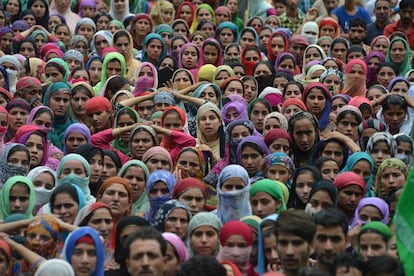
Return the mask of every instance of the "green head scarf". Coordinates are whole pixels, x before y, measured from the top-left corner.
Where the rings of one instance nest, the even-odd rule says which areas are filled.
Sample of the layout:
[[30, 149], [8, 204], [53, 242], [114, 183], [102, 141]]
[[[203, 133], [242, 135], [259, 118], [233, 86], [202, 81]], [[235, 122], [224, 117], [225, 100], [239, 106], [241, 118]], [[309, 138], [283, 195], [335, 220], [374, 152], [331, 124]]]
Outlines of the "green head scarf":
[[124, 177], [125, 174], [128, 168], [132, 166], [137, 166], [141, 168], [144, 172], [145, 176], [145, 182], [146, 182], [150, 174], [148, 169], [146, 165], [142, 161], [133, 159], [135, 160], [130, 160], [124, 164], [121, 168], [118, 173], [118, 176], [123, 177]]
[[285, 196], [284, 195], [282, 190], [280, 186], [280, 184], [276, 183], [277, 181], [265, 178], [256, 182], [251, 186], [250, 191], [250, 199], [258, 192], [264, 192], [268, 194], [277, 201], [277, 200], [281, 200], [282, 203], [280, 207], [276, 210], [275, 209], [275, 213], [279, 213], [286, 210]]
[[[386, 59], [387, 62], [393, 62], [397, 67], [399, 74], [399, 76], [404, 77], [407, 72], [412, 69], [411, 67], [410, 58], [411, 50], [407, 41], [402, 38], [398, 37], [395, 37], [391, 42], [387, 52]], [[390, 56], [392, 45], [397, 42], [402, 42], [404, 46], [406, 53], [404, 59], [401, 63], [396, 63], [392, 61]]]
[[[118, 124], [119, 117], [123, 115], [127, 115], [131, 117], [134, 122], [136, 123], [138, 122], [140, 118], [138, 114], [133, 108], [129, 107], [122, 107], [116, 114], [114, 124], [114, 128], [118, 128], [119, 126], [119, 122]], [[113, 142], [112, 146], [116, 149], [120, 150], [123, 154], [128, 155], [129, 153], [129, 142], [124, 140], [120, 138], [116, 138]]]
[[11, 190], [15, 184], [19, 183], [23, 183], [28, 187], [29, 193], [29, 204], [27, 208], [23, 214], [30, 219], [32, 216], [32, 212], [35, 205], [35, 198], [34, 187], [32, 181], [28, 178], [24, 176], [13, 176], [8, 179], [4, 184], [0, 193], [0, 200], [1, 198], [0, 206], [1, 210], [0, 215], [0, 219], [4, 220], [10, 215], [12, 214], [10, 208], [10, 194]]
[[46, 67], [51, 66], [56, 67], [59, 71], [64, 77], [63, 82], [68, 82], [70, 73], [70, 70], [67, 64], [63, 59], [59, 58], [53, 58], [49, 60], [48, 60], [46, 64]]
[[358, 254], [360, 251], [360, 239], [361, 235], [368, 232], [372, 232], [377, 233], [384, 237], [384, 240], [387, 242], [391, 239], [393, 235], [389, 227], [385, 224], [381, 222], [377, 221], [373, 221], [368, 223], [363, 226], [362, 227], [358, 235]]
[[379, 196], [383, 193], [382, 188], [381, 178], [384, 170], [389, 167], [397, 169], [407, 178], [407, 177], [409, 173], [408, 169], [405, 163], [402, 161], [398, 159], [394, 158], [389, 158], [385, 160], [384, 160], [378, 168], [376, 175], [375, 182], [375, 187], [377, 196]]
[[111, 52], [106, 55], [103, 62], [101, 76], [101, 81], [96, 84], [93, 89], [94, 89], [96, 95], [97, 95], [105, 84], [108, 78], [107, 73], [107, 68], [110, 61], [116, 60], [120, 62], [121, 66], [121, 72], [120, 76], [125, 78], [126, 76], [126, 63], [125, 59], [123, 55], [117, 52]]

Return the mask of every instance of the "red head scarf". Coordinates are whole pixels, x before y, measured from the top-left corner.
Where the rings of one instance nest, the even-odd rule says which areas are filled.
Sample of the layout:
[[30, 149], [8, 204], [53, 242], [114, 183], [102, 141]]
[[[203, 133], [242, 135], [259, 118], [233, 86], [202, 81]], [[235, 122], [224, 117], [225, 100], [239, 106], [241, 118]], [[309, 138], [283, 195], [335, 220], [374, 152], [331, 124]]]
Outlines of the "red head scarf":
[[272, 35], [269, 39], [267, 45], [268, 60], [272, 63], [270, 64], [274, 64], [276, 57], [273, 52], [272, 47], [272, 39], [276, 36], [282, 37], [284, 41], [284, 51], [282, 52], [287, 52], [288, 50], [289, 45], [288, 40], [286, 36], [283, 32], [276, 32], [272, 34]]
[[350, 185], [355, 185], [359, 186], [362, 190], [362, 195], [364, 195], [366, 191], [365, 183], [364, 179], [360, 176], [353, 172], [345, 172], [340, 174], [339, 174], [335, 180], [334, 183], [335, 186], [338, 190], [339, 191], [346, 187]]
[[223, 247], [224, 246], [227, 240], [233, 235], [239, 235], [243, 237], [246, 242], [248, 246], [252, 245], [253, 240], [251, 228], [246, 224], [240, 221], [230, 221], [225, 224], [222, 228], [220, 234], [220, 243]]

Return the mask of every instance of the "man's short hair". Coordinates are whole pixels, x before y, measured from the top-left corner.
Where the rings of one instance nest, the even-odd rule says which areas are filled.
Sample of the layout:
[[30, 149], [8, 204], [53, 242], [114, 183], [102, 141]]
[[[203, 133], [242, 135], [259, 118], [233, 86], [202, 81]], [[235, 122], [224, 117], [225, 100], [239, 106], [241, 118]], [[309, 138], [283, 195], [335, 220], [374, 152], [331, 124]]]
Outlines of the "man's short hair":
[[391, 4], [390, 0], [376, 0], [375, 3], [375, 8], [377, 4], [377, 3], [383, 1], [383, 2], [387, 2], [391, 8]]
[[371, 276], [377, 275], [380, 274], [388, 274], [388, 273], [395, 276], [404, 276], [405, 274], [403, 269], [400, 263], [392, 257], [390, 256], [384, 255], [382, 256], [376, 256], [366, 262], [364, 268], [364, 275]]
[[314, 234], [315, 234], [316, 228], [313, 218], [302, 210], [288, 210], [281, 213], [278, 218], [275, 224], [275, 234], [277, 238], [280, 233], [286, 233], [294, 235], [300, 237], [306, 241], [310, 244], [312, 242]]
[[360, 18], [355, 18], [351, 20], [349, 24], [349, 28], [354, 27], [363, 27], [366, 31], [367, 26], [367, 22], [364, 20]]
[[414, 9], [414, 1], [410, 0], [401, 0], [401, 2], [399, 4], [399, 9], [412, 8]]
[[340, 210], [335, 208], [327, 208], [315, 214], [314, 218], [316, 226], [320, 225], [327, 228], [340, 227], [341, 227], [342, 230], [345, 236], [347, 235], [348, 231], [348, 220], [344, 213]]
[[331, 269], [331, 275], [335, 275], [338, 268], [343, 267], [347, 268], [347, 273], [352, 267], [356, 268], [362, 272], [364, 268], [364, 262], [361, 256], [357, 255], [354, 255], [348, 252], [343, 252], [338, 254]]
[[161, 252], [163, 256], [166, 256], [167, 244], [167, 243], [163, 237], [160, 232], [148, 226], [145, 226], [140, 228], [129, 235], [128, 236], [124, 243], [125, 257], [126, 255], [128, 259], [129, 257], [131, 244], [137, 240], [154, 240], [158, 242], [160, 246]]
[[225, 268], [212, 256], [194, 256], [187, 261], [183, 263], [181, 267], [175, 276], [208, 276], [212, 275], [219, 276], [226, 276], [227, 272]]

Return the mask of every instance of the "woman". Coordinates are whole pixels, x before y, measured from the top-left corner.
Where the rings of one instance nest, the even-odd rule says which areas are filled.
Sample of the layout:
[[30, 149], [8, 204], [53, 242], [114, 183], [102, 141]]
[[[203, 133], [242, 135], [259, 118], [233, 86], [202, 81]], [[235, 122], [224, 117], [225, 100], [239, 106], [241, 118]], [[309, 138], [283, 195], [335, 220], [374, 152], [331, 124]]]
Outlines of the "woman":
[[389, 216], [389, 207], [387, 203], [383, 199], [376, 197], [365, 198], [361, 199], [355, 211], [354, 219], [351, 225], [352, 228], [358, 225], [363, 225], [370, 222], [375, 221], [380, 221], [385, 224], [388, 224]]
[[168, 275], [175, 276], [178, 271], [183, 263], [188, 260], [188, 254], [187, 249], [184, 243], [176, 234], [166, 232], [162, 234], [163, 238], [167, 241], [167, 252], [166, 254], [168, 259], [165, 265], [164, 272]]
[[263, 219], [269, 215], [282, 212], [282, 211], [286, 210], [286, 206], [285, 201], [282, 190], [280, 185], [286, 185], [278, 181], [273, 180], [265, 178], [254, 183], [249, 192], [250, 194], [250, 202], [252, 207], [253, 215], [256, 215]]
[[[180, 4], [177, 9], [176, 16], [177, 19], [181, 19], [185, 21], [187, 25], [187, 30], [189, 25], [190, 26], [191, 26], [195, 15], [195, 11], [196, 7], [195, 6], [192, 2], [188, 1], [185, 1]], [[174, 21], [172, 25], [173, 30], [174, 29], [176, 20]], [[184, 35], [182, 34], [180, 33], [180, 35]]]
[[395, 158], [386, 158], [381, 164], [378, 169], [375, 180], [375, 190], [376, 188], [375, 194], [379, 197], [384, 198], [382, 199], [387, 199], [392, 192], [402, 188], [405, 186], [406, 181], [408, 177], [409, 170], [405, 164], [401, 161]]
[[354, 59], [348, 63], [345, 68], [345, 78], [343, 94], [351, 95], [351, 97], [360, 96], [366, 96], [366, 84], [367, 66], [365, 62], [358, 59]]
[[219, 261], [228, 260], [234, 262], [243, 274], [243, 275], [252, 276], [258, 275], [254, 270], [253, 266], [250, 262], [250, 255], [252, 251], [253, 236], [252, 231], [249, 226], [242, 222], [238, 221], [232, 221], [223, 225], [220, 234], [220, 243], [221, 247], [218, 256]]
[[345, 166], [341, 172], [353, 172], [357, 174], [364, 179], [366, 193], [362, 196], [369, 197], [375, 196], [373, 191], [374, 187], [373, 183], [374, 173], [374, 161], [368, 153], [364, 152], [356, 152], [351, 154], [347, 160]]
[[[149, 62], [151, 63], [158, 68], [160, 60], [162, 60], [167, 54], [167, 52], [166, 47], [163, 39], [160, 34], [155, 33], [151, 33], [146, 36], [143, 42], [143, 46], [142, 61], [145, 62]], [[161, 49], [157, 51], [152, 50], [155, 48], [156, 49]]]
[[39, 166], [29, 171], [27, 176], [32, 182], [34, 186], [35, 196], [36, 200], [33, 212], [34, 216], [41, 207], [50, 201], [50, 197], [56, 185], [57, 179], [55, 175], [55, 171], [45, 166]]
[[156, 146], [151, 148], [143, 154], [142, 160], [146, 165], [150, 173], [157, 170], [161, 169], [166, 170], [172, 172], [173, 168], [173, 162], [170, 153], [164, 148], [160, 146]]
[[170, 232], [176, 234], [180, 239], [185, 240], [187, 236], [187, 232], [188, 224], [192, 216], [190, 211], [187, 205], [177, 200], [169, 200], [162, 205], [159, 209], [157, 213], [154, 225], [154, 228], [161, 232]]
[[392, 135], [400, 133], [408, 135], [411, 135], [412, 129], [412, 124], [413, 120], [411, 111], [409, 109], [409, 104], [407, 100], [411, 100], [409, 96], [402, 96], [392, 93], [394, 94], [389, 94], [377, 100], [374, 100], [374, 103], [378, 103], [382, 106], [382, 110], [378, 111], [377, 116], [384, 123], [386, 127], [386, 131]]
[[387, 158], [394, 157], [397, 149], [397, 145], [393, 136], [385, 132], [377, 132], [372, 135], [369, 139], [366, 148], [366, 152], [371, 155], [374, 160], [375, 164], [375, 171], [377, 171], [382, 162]]
[[250, 187], [250, 182], [248, 173], [244, 168], [238, 165], [230, 165], [223, 169], [219, 176], [216, 190], [217, 190], [218, 201], [217, 210], [213, 212], [216, 213], [222, 223], [226, 223], [231, 220], [238, 220], [243, 217], [252, 214], [251, 207], [248, 200]]
[[21, 176], [13, 176], [8, 179], [3, 185], [2, 189], [0, 192], [1, 203], [0, 208], [0, 219], [4, 220], [9, 216], [16, 213], [23, 214], [30, 219], [32, 216], [33, 209], [35, 205], [35, 196], [33, 184], [27, 177]]
[[337, 189], [333, 184], [333, 182], [325, 180], [320, 180], [313, 185], [309, 195], [309, 199], [307, 205], [306, 203], [305, 212], [313, 216], [317, 213], [327, 208], [336, 208], [338, 200], [338, 193]]
[[174, 5], [170, 2], [169, 1], [161, 0], [162, 1], [157, 1], [153, 7], [152, 8], [150, 13], [149, 14], [151, 17], [155, 26], [158, 26], [162, 24], [166, 24], [170, 25], [173, 21], [175, 18], [175, 9]]
[[361, 230], [358, 235], [358, 239], [357, 250], [359, 254], [363, 257], [364, 261], [367, 261], [373, 258], [373, 257], [387, 255], [388, 251], [388, 243], [393, 235], [389, 227], [385, 224], [377, 221], [373, 221], [362, 226]]
[[64, 135], [64, 148], [63, 152], [66, 154], [74, 152], [78, 147], [84, 144], [90, 144], [91, 142], [91, 135], [90, 131], [84, 124], [78, 123], [74, 123], [67, 128]]
[[304, 209], [309, 200], [311, 191], [315, 183], [319, 182], [322, 178], [321, 172], [315, 167], [311, 165], [307, 165], [296, 169], [293, 174], [293, 178], [291, 190], [289, 198], [288, 206], [297, 209]]
[[142, 162], [138, 160], [130, 160], [122, 166], [118, 174], [118, 176], [122, 177], [128, 181], [130, 185], [131, 189], [132, 206], [131, 211], [132, 214], [135, 215], [148, 211], [150, 207], [148, 198], [145, 189], [149, 174], [147, 166]]
[[84, 124], [91, 128], [92, 125], [92, 121], [87, 114], [86, 107], [88, 100], [92, 98], [95, 94], [92, 86], [86, 82], [83, 81], [75, 83], [71, 86], [71, 101], [72, 117], [79, 122]]
[[289, 46], [287, 37], [284, 33], [279, 31], [280, 32], [274, 32], [271, 36], [268, 41], [267, 47], [268, 59], [273, 65], [276, 60], [277, 56], [280, 54], [288, 51], [288, 46]]
[[273, 180], [278, 181], [282, 183], [288, 187], [292, 186], [291, 180], [292, 174], [295, 168], [293, 163], [290, 157], [286, 153], [277, 151], [267, 155], [265, 158], [265, 172], [266, 178]]
[[172, 194], [175, 186], [176, 185], [176, 181], [173, 176], [169, 171], [161, 170], [157, 170], [151, 173], [146, 184], [146, 193], [149, 199], [150, 205], [150, 209], [145, 213], [145, 217], [147, 221], [149, 221], [151, 225], [155, 225], [156, 215], [160, 207], [166, 202], [172, 198]]
[[[408, 42], [402, 38], [398, 37], [395, 37], [391, 42], [389, 48], [387, 52], [386, 59], [387, 62], [393, 62], [397, 67], [398, 71], [398, 75], [404, 77], [406, 73], [410, 70], [411, 70], [410, 57], [410, 48]], [[400, 54], [395, 53], [400, 51]]]
[[148, 14], [142, 13], [141, 14], [137, 14], [133, 19], [131, 25], [131, 33], [134, 43], [133, 45], [135, 49], [140, 50], [144, 49], [143, 48], [143, 44], [144, 40], [148, 34], [152, 32], [153, 26], [152, 20], [150, 16]]
[[204, 20], [212, 22], [214, 24], [216, 24], [215, 14], [214, 9], [208, 4], [204, 3], [197, 6], [195, 14], [194, 19], [190, 28], [190, 32], [193, 33], [197, 30], [197, 26], [198, 27], [200, 22]]
[[371, 42], [370, 47], [372, 51], [378, 51], [382, 53], [385, 57], [387, 54], [387, 52], [389, 48], [390, 43], [389, 38], [383, 35], [382, 35], [375, 37]]
[[[71, 264], [75, 271], [84, 271], [88, 275], [99, 276], [104, 274], [104, 267], [105, 257], [104, 248], [97, 231], [91, 227], [85, 226], [72, 232], [68, 237], [65, 242], [62, 254], [62, 258], [66, 261]], [[85, 261], [89, 265], [85, 266]]]
[[237, 163], [247, 170], [248, 174], [251, 179], [258, 177], [264, 176], [264, 164], [265, 156], [269, 154], [268, 148], [261, 137], [253, 136], [249, 136], [242, 139], [238, 145], [236, 154], [237, 158]]
[[176, 185], [173, 192], [173, 198], [178, 200], [186, 204], [190, 209], [192, 216], [200, 212], [204, 211], [206, 206], [207, 190], [206, 184], [195, 178], [188, 177], [179, 181]]
[[314, 165], [321, 171], [322, 177], [324, 180], [328, 180], [332, 182], [334, 181], [339, 172], [340, 168], [336, 160], [331, 157], [326, 156], [322, 156], [315, 160]]
[[210, 213], [204, 212], [200, 212], [193, 217], [190, 221], [188, 228], [188, 236], [187, 241], [189, 252], [190, 257], [199, 255], [214, 256], [218, 253], [219, 247], [219, 235], [222, 225], [216, 215]]
[[201, 49], [200, 63], [201, 65], [208, 64], [212, 64], [217, 67], [221, 65], [222, 65], [222, 49], [218, 41], [212, 38], [207, 38], [203, 43]]
[[157, 134], [155, 132], [152, 127], [144, 125], [139, 125], [131, 131], [129, 143], [130, 156], [135, 159], [142, 160], [143, 156], [146, 151], [152, 147], [159, 145]]
[[54, 111], [54, 116], [53, 127], [49, 134], [49, 138], [51, 142], [61, 150], [64, 149], [62, 140], [63, 141], [65, 130], [72, 124], [76, 122], [70, 114], [70, 94], [71, 89], [69, 85], [64, 82], [55, 82], [49, 86], [45, 93], [43, 105], [48, 106]]
[[101, 75], [101, 79], [93, 88], [97, 96], [99, 93], [102, 89], [107, 81], [111, 76], [118, 75], [122, 77], [126, 77], [126, 64], [125, 59], [122, 54], [115, 52], [111, 52], [107, 54], [106, 54], [104, 59], [103, 62]]
[[25, 124], [26, 124], [29, 111], [30, 108], [28, 104], [23, 100], [12, 100], [7, 103], [6, 108], [8, 112], [9, 122], [7, 130], [4, 138], [5, 142], [7, 142], [11, 141], [14, 137], [19, 127], [20, 127]]
[[22, 144], [18, 144], [12, 143], [4, 147], [3, 151], [0, 158], [0, 165], [1, 179], [0, 183], [4, 184], [10, 177], [18, 175], [25, 175], [28, 173], [30, 165], [30, 152], [28, 148]]
[[[133, 109], [129, 107], [123, 107], [116, 113], [114, 123], [114, 128], [130, 126], [138, 122], [139, 118], [139, 116], [137, 112]], [[129, 153], [130, 132], [126, 132], [120, 137], [115, 139], [112, 144], [114, 148], [122, 152], [123, 154], [128, 155]]]
[[[135, 81], [133, 78], [134, 74], [137, 69], [139, 65], [139, 62], [134, 58], [133, 53], [133, 40], [131, 35], [128, 31], [124, 30], [119, 30], [113, 35], [112, 44], [124, 57], [126, 62], [126, 77], [133, 82]], [[123, 45], [127, 45], [126, 47]]]
[[357, 174], [353, 172], [345, 172], [338, 175], [334, 182], [334, 184], [338, 191], [338, 208], [344, 212], [348, 219], [349, 225], [353, 220], [356, 208], [359, 202], [364, 196], [365, 192], [366, 192], [365, 183], [362, 177]]
[[[265, 136], [266, 132], [270, 130], [271, 129], [266, 129], [266, 122], [268, 118], [272, 111], [272, 106], [270, 105], [268, 100], [261, 98], [257, 98], [250, 102], [248, 106], [248, 113], [249, 119], [253, 122], [256, 129], [259, 133], [263, 133], [263, 136]], [[274, 94], [273, 96], [269, 95], [273, 99]], [[269, 96], [265, 96], [263, 97], [267, 97]], [[263, 94], [262, 92], [261, 97]], [[274, 118], [277, 116], [273, 117]]]
[[322, 133], [327, 127], [329, 123], [329, 115], [331, 111], [331, 94], [326, 86], [322, 83], [316, 82], [317, 83], [312, 83], [308, 85], [305, 89], [303, 94], [302, 99], [306, 106], [309, 112], [313, 114], [318, 120], [319, 129]]
[[378, 51], [371, 51], [366, 58], [367, 70], [366, 86], [369, 88], [370, 87], [376, 83], [376, 77], [378, 69], [378, 67], [381, 63], [385, 62], [385, 55], [382, 53]]

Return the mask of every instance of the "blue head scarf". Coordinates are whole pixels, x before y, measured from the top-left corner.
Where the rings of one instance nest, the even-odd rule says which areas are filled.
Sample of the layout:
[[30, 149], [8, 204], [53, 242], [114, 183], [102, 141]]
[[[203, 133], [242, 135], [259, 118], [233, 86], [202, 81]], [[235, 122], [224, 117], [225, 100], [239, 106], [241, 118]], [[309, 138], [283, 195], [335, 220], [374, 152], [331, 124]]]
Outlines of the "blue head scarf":
[[374, 165], [374, 161], [371, 156], [371, 155], [365, 152], [356, 152], [349, 156], [349, 157], [344, 167], [341, 172], [341, 173], [346, 172], [352, 172], [352, 170], [356, 163], [362, 160], [364, 160], [368, 162], [370, 166], [370, 176], [366, 177], [363, 177], [364, 180], [366, 185], [366, 192], [365, 196], [367, 197], [371, 197], [375, 196], [373, 188], [373, 178], [375, 166]]
[[[143, 47], [147, 47], [151, 40], [156, 39], [158, 39], [161, 43], [161, 54], [157, 62], [156, 68], [157, 67], [158, 69], [159, 61], [162, 60], [167, 54], [167, 53], [164, 41], [160, 34], [156, 33], [149, 33], [145, 38], [143, 43]], [[146, 51], [144, 49], [142, 56], [142, 62], [147, 62], [149, 61], [148, 58]]]

